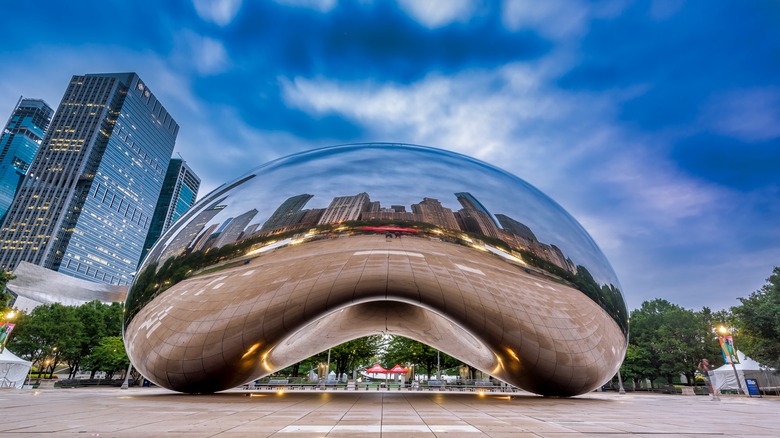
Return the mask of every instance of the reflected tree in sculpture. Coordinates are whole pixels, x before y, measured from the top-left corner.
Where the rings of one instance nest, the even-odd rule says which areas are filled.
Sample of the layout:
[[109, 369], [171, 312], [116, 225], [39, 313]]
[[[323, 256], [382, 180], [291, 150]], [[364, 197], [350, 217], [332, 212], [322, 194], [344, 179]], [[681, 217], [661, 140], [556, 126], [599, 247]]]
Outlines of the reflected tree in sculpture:
[[628, 328], [625, 304], [617, 278], [601, 251], [579, 224], [556, 203], [519, 178], [477, 160], [438, 149], [400, 144], [359, 144], [319, 149], [275, 160], [219, 188], [200, 201], [159, 240], [142, 265], [127, 298], [124, 335], [130, 358], [145, 377], [161, 386], [183, 392], [206, 393], [227, 389], [279, 370], [327, 348], [363, 336], [383, 333], [404, 336], [428, 344], [501, 380], [539, 394], [571, 396], [588, 392], [613, 377], [625, 353]]

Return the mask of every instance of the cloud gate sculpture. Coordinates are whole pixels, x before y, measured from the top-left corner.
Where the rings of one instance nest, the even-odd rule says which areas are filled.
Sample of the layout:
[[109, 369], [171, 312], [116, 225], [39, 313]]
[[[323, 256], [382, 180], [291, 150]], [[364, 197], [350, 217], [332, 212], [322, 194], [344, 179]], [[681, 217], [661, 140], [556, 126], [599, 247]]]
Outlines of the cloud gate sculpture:
[[419, 340], [507, 383], [541, 395], [572, 396], [593, 390], [614, 376], [625, 353], [628, 329], [625, 303], [616, 277], [606, 258], [582, 227], [561, 207], [523, 180], [478, 160], [444, 150], [401, 144], [359, 144], [318, 149], [278, 159], [222, 186], [205, 196], [158, 241], [140, 268], [126, 300], [124, 339], [131, 361], [146, 378], [163, 387], [187, 393], [208, 393], [228, 389], [272, 373], [353, 338], [383, 333]]

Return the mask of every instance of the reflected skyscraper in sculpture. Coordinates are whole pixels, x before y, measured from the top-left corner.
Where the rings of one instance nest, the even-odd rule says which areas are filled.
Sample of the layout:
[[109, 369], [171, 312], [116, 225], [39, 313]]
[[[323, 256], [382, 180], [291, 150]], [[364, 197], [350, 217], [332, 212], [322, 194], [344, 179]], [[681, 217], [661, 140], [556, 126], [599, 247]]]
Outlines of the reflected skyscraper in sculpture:
[[614, 375], [625, 353], [628, 327], [624, 300], [616, 277], [601, 251], [575, 220], [550, 199], [520, 179], [475, 159], [436, 149], [398, 144], [363, 144], [319, 149], [271, 162], [209, 194], [162, 236], [141, 268], [126, 301], [125, 340], [131, 360], [144, 376], [162, 386], [184, 392], [212, 392], [230, 388], [273, 372], [347, 340], [378, 333], [407, 336], [432, 346], [501, 380], [544, 395], [577, 395], [599, 386]]

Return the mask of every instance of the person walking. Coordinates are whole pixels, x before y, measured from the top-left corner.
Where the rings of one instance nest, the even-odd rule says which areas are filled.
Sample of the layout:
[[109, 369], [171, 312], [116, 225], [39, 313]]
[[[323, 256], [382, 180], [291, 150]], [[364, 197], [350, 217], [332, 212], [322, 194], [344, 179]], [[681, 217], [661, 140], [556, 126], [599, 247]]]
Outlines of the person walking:
[[709, 362], [707, 358], [702, 358], [698, 364], [698, 368], [704, 375], [705, 381], [713, 401], [719, 401], [715, 387], [715, 376], [712, 370]]

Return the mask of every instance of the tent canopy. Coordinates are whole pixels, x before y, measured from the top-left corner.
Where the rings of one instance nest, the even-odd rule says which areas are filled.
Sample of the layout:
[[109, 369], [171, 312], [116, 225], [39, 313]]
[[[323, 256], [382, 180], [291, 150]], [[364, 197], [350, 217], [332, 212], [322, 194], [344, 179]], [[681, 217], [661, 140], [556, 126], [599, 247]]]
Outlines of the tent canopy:
[[[734, 365], [738, 371], [743, 370], [773, 370], [772, 368], [768, 368], [763, 366], [756, 361], [744, 355], [741, 351], [737, 350], [737, 356], [740, 362]], [[714, 370], [715, 372], [727, 370], [733, 372], [732, 364], [725, 364]]]
[[404, 368], [397, 364], [394, 367], [387, 371], [390, 373], [397, 374], [404, 374], [408, 372], [408, 370]]
[[388, 370], [384, 368], [379, 364], [378, 363], [366, 370], [366, 373], [386, 373], [389, 371]]
[[[760, 388], [776, 388], [779, 384], [777, 376], [772, 373], [773, 368], [765, 367], [761, 365], [756, 361], [746, 356], [741, 352], [737, 350], [736, 355], [740, 362], [732, 368], [732, 364], [726, 364], [712, 371], [713, 384], [717, 391], [730, 390], [738, 390], [741, 385], [743, 391], [746, 389], [745, 378], [752, 378], [758, 381]], [[736, 368], [736, 375], [733, 369]], [[736, 381], [739, 377], [739, 383]]]
[[31, 366], [31, 362], [23, 360], [12, 353], [6, 348], [0, 355], [0, 387], [6, 387], [21, 388], [26, 378]]

